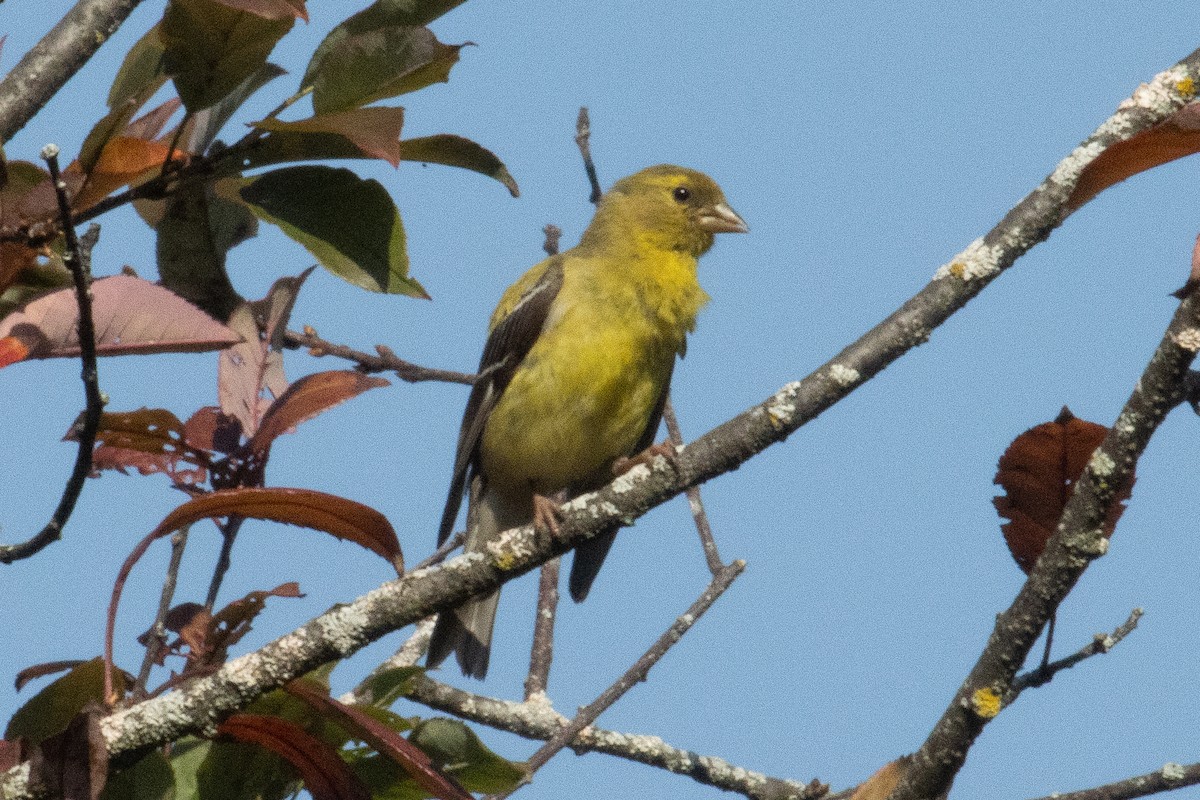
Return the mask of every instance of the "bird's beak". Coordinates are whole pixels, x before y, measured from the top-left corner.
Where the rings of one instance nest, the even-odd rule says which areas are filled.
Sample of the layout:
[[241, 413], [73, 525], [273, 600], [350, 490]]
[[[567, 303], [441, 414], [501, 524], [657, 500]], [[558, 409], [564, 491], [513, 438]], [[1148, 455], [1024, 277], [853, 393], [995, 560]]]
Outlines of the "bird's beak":
[[698, 224], [703, 230], [713, 233], [747, 233], [749, 228], [742, 218], [724, 201], [702, 209], [698, 218]]

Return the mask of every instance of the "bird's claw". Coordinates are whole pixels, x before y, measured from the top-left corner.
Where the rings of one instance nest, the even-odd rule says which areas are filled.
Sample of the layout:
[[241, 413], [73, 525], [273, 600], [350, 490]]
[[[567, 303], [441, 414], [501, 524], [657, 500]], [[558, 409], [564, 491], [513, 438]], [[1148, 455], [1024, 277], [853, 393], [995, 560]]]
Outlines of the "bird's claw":
[[664, 457], [673, 469], [678, 470], [678, 452], [672, 442], [668, 440], [651, 445], [641, 452], [631, 457], [620, 457], [613, 463], [612, 470], [614, 476], [622, 476], [638, 465], [645, 465], [649, 468], [654, 460], [658, 455]]
[[533, 497], [534, 513], [533, 521], [536, 531], [557, 537], [560, 531], [560, 524], [563, 515], [560, 502], [556, 499], [535, 493]]

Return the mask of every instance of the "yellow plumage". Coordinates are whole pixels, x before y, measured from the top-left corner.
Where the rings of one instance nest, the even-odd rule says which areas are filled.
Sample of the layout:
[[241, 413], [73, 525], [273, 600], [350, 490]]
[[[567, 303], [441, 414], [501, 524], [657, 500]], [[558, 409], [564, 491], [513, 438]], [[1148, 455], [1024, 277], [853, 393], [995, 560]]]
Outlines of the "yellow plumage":
[[[611, 480], [614, 461], [637, 453], [653, 442], [677, 354], [682, 355], [697, 315], [709, 298], [697, 282], [697, 259], [712, 246], [714, 232], [745, 232], [746, 226], [726, 203], [719, 187], [708, 176], [669, 165], [650, 168], [618, 182], [602, 200], [578, 247], [535, 265], [506, 291], [493, 315], [480, 372], [485, 374], [473, 389], [464, 418], [454, 476], [439, 539], [449, 536], [469, 473], [475, 479], [466, 550], [479, 551], [501, 531], [533, 519], [535, 497], [587, 492]], [[440, 616], [430, 649], [431, 666], [455, 650], [465, 673], [481, 677], [485, 674], [497, 593]], [[570, 583], [573, 596], [582, 600], [611, 543], [613, 533], [601, 535], [577, 552]]]

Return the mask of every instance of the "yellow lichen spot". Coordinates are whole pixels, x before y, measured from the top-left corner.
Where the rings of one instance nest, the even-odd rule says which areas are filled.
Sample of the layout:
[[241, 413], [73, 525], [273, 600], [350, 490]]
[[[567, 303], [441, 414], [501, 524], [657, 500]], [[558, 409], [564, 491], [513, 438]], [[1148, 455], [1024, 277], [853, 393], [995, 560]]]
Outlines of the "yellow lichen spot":
[[964, 279], [966, 272], [966, 265], [962, 262], [955, 261], [949, 267], [949, 272], [952, 276], [961, 280]]
[[1189, 100], [1196, 96], [1196, 89], [1195, 80], [1189, 76], [1176, 82], [1175, 87], [1178, 94], [1183, 98]]
[[1001, 709], [1001, 697], [995, 690], [989, 687], [985, 687], [977, 690], [972, 697], [972, 707], [976, 714], [982, 718], [989, 720], [998, 715]]
[[494, 552], [494, 562], [499, 569], [504, 570], [511, 569], [515, 564], [516, 559], [514, 554], [511, 549], [506, 548]]

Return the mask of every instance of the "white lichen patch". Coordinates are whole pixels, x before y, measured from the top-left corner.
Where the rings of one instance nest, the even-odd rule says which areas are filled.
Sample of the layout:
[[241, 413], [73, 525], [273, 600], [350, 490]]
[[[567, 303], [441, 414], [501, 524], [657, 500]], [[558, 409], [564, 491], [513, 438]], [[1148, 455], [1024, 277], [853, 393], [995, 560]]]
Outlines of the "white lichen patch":
[[1114, 424], [1114, 429], [1123, 434], [1130, 435], [1136, 431], [1139, 421], [1139, 416], [1136, 412], [1128, 411], [1123, 411]]
[[1048, 178], [1047, 182], [1068, 188], [1073, 188], [1086, 167], [1100, 155], [1106, 148], [1102, 143], [1093, 141], [1075, 148], [1071, 153], [1060, 162]]
[[1118, 107], [1119, 111], [1137, 108], [1142, 108], [1158, 114], [1168, 113], [1179, 105], [1180, 101], [1192, 98], [1183, 96], [1181, 88], [1189, 85], [1190, 77], [1186, 68], [1177, 65], [1154, 76], [1149, 82], [1140, 84], [1130, 97], [1121, 102]]
[[363, 631], [369, 623], [369, 617], [365, 610], [354, 604], [348, 604], [335, 609], [314, 620], [314, 625], [325, 639], [330, 642], [336, 651], [343, 655], [350, 654], [361, 641]]
[[1186, 770], [1182, 765], [1174, 762], [1169, 762], [1164, 764], [1161, 770], [1161, 774], [1164, 780], [1171, 781], [1178, 781], [1186, 778]]
[[861, 380], [861, 373], [857, 370], [841, 364], [833, 364], [830, 368], [830, 376], [833, 381], [843, 387], [849, 387], [858, 384]]
[[788, 423], [795, 417], [796, 409], [794, 400], [800, 386], [800, 382], [792, 381], [780, 388], [763, 406], [769, 417], [776, 423]]
[[1173, 338], [1174, 343], [1181, 348], [1194, 353], [1200, 350], [1200, 329], [1189, 327], [1177, 333]]
[[987, 245], [981, 236], [972, 242], [948, 263], [938, 268], [934, 275], [934, 280], [942, 280], [953, 278], [964, 281], [969, 281], [994, 275], [1000, 271], [1000, 249]]
[[650, 473], [649, 468], [641, 463], [634, 467], [624, 474], [618, 477], [610, 484], [612, 491], [618, 494], [623, 494], [634, 490]]
[[1098, 477], [1104, 478], [1112, 474], [1116, 466], [1115, 461], [1106, 453], [1102, 450], [1098, 450], [1092, 455], [1088, 466], [1092, 473]]

